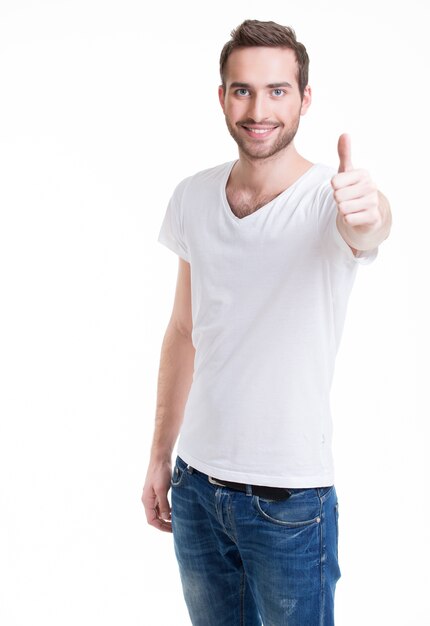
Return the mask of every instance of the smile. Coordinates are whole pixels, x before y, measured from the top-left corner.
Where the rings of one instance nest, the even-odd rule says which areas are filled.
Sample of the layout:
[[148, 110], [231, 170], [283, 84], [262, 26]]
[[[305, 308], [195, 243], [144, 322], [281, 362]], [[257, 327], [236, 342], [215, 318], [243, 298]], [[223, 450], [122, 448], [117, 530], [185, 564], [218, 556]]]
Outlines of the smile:
[[261, 128], [252, 128], [244, 126], [243, 127], [244, 129], [249, 135], [254, 136], [258, 135], [261, 136], [266, 136], [273, 132], [277, 127]]

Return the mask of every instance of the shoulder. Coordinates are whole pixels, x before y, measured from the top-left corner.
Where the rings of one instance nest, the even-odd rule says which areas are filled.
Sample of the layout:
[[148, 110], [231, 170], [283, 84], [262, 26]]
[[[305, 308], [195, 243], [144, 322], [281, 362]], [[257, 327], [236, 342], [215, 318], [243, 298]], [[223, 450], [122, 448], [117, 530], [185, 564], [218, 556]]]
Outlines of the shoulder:
[[337, 172], [335, 168], [329, 165], [322, 163], [314, 163], [313, 170], [313, 175], [312, 182], [317, 186], [331, 185], [331, 180]]
[[182, 197], [187, 190], [191, 191], [199, 189], [203, 186], [207, 189], [213, 184], [214, 185], [220, 184], [225, 178], [232, 167], [235, 161], [228, 161], [221, 164], [204, 169], [186, 177], [177, 184], [174, 190], [174, 195], [177, 197]]
[[307, 180], [307, 191], [308, 197], [312, 197], [314, 203], [321, 207], [328, 203], [330, 204], [333, 197], [333, 189], [331, 183], [332, 178], [338, 172], [335, 168], [329, 165], [322, 163], [315, 163]]
[[223, 177], [232, 167], [236, 160], [232, 160], [199, 171], [194, 174], [191, 178], [198, 181], [216, 180]]

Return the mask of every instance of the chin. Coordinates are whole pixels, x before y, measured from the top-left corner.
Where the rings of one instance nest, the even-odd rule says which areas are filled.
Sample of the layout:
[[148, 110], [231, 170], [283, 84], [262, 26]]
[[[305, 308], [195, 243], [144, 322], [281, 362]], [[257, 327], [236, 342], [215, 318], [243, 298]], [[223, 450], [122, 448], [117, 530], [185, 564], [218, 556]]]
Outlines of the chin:
[[275, 145], [262, 147], [259, 149], [251, 150], [246, 146], [239, 146], [242, 150], [244, 154], [250, 158], [259, 159], [264, 159], [272, 157], [277, 155], [284, 151], [288, 146], [291, 142], [288, 143], [288, 144], [280, 146]]

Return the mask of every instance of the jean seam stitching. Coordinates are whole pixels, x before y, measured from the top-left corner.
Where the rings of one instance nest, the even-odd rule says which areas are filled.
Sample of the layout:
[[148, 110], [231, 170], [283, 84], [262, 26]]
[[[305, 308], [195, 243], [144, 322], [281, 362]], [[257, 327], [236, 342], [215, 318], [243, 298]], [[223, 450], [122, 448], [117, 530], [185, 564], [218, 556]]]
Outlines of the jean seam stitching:
[[244, 621], [244, 602], [245, 580], [245, 572], [243, 566], [242, 569], [241, 585], [240, 590], [240, 626], [244, 626], [245, 622]]
[[282, 527], [291, 529], [296, 528], [300, 529], [311, 525], [317, 523], [321, 515], [318, 516], [309, 520], [305, 520], [300, 522], [288, 522], [276, 519], [267, 514], [260, 506], [260, 501], [259, 496], [252, 496], [257, 499], [255, 500], [255, 504], [257, 511], [261, 516], [263, 520], [264, 519], [274, 524]]
[[323, 499], [320, 495], [320, 516], [321, 520], [320, 527], [320, 583], [321, 586], [320, 591], [320, 626], [324, 626], [324, 613], [325, 597], [324, 593], [325, 585], [325, 560], [324, 556], [325, 546], [324, 544], [325, 540], [324, 526], [325, 528], [325, 517], [323, 509]]

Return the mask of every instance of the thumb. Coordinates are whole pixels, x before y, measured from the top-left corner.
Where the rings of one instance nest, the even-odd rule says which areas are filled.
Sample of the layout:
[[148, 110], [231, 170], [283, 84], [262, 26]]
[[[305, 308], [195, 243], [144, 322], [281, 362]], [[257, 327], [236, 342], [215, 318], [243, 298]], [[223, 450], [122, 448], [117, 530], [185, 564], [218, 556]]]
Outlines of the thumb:
[[342, 134], [339, 138], [338, 143], [339, 165], [338, 173], [349, 171], [353, 169], [351, 158], [351, 137], [347, 134]]
[[164, 493], [158, 493], [157, 496], [158, 504], [158, 508], [160, 515], [161, 518], [165, 520], [169, 520], [170, 518], [171, 512], [171, 508], [167, 497], [167, 493], [163, 492]]

